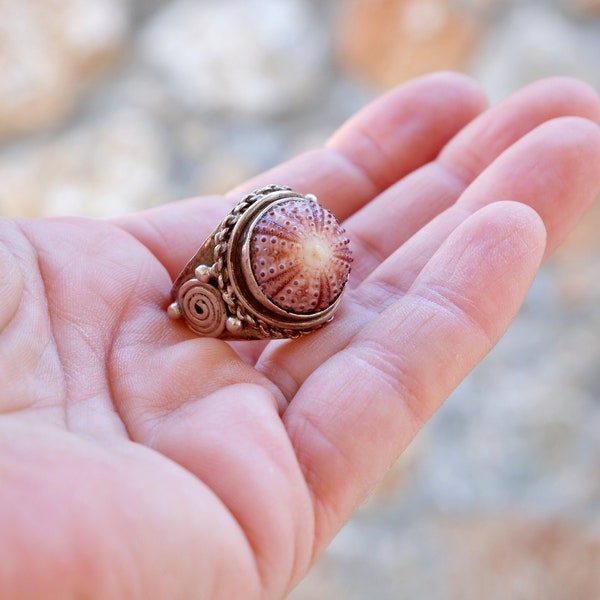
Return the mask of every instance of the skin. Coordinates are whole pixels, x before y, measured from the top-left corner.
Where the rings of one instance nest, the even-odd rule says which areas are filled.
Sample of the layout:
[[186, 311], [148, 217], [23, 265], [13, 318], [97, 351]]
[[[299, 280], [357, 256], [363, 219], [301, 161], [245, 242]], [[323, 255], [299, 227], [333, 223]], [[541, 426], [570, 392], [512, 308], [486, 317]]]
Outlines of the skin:
[[[196, 198], [111, 222], [70, 218], [0, 221], [0, 597], [13, 599], [126, 598], [130, 599], [281, 598], [300, 580], [336, 533], [446, 397], [499, 339], [517, 312], [543, 258], [554, 250], [600, 191], [600, 99], [590, 87], [576, 81], [556, 79], [535, 83], [488, 111], [482, 93], [471, 80], [455, 74], [436, 74], [411, 82], [385, 95], [345, 124], [323, 148], [311, 151], [249, 182], [225, 197]], [[171, 282], [202, 241], [244, 193], [267, 183], [284, 183], [304, 193], [312, 192], [344, 222], [355, 256], [350, 286], [332, 325], [297, 341], [233, 343], [194, 337], [184, 325], [166, 318]]]

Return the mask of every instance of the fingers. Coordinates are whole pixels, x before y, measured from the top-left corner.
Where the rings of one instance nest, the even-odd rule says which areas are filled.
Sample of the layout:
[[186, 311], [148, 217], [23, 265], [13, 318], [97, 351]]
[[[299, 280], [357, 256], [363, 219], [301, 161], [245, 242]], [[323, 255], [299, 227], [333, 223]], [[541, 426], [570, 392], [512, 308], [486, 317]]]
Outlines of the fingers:
[[217, 227], [230, 209], [230, 203], [219, 196], [207, 196], [168, 204], [133, 215], [114, 219], [113, 222], [129, 233], [150, 250], [150, 251], [167, 270], [171, 279], [175, 279], [179, 273], [208, 237]]
[[571, 78], [556, 77], [535, 82], [509, 98], [500, 105], [507, 118], [500, 118], [500, 111], [492, 110], [475, 120], [466, 127], [445, 147], [440, 156], [440, 161], [465, 181], [470, 181], [481, 172], [490, 161], [513, 142], [541, 123], [562, 116], [579, 116], [600, 124], [600, 99], [597, 92], [588, 84]]
[[340, 525], [366, 496], [376, 482], [451, 391], [497, 341], [515, 315], [534, 277], [545, 248], [545, 232], [540, 217], [532, 210], [520, 203], [496, 203], [477, 212], [454, 231], [427, 264], [406, 295], [388, 306], [341, 351], [316, 370], [303, 384], [284, 416], [284, 421], [312, 493], [316, 512], [317, 551], [327, 542]]
[[331, 209], [339, 219], [344, 219], [370, 200], [385, 187], [436, 156], [444, 145], [462, 128], [483, 109], [485, 101], [481, 92], [471, 80], [461, 75], [446, 73], [420, 78], [393, 91], [370, 105], [339, 130], [326, 147], [309, 152], [246, 183], [232, 191], [226, 198], [212, 197], [171, 204], [144, 212], [134, 217], [121, 218], [115, 221], [146, 245], [165, 266], [173, 278], [232, 207], [249, 191], [270, 183], [288, 185], [302, 193], [315, 193], [323, 204]]
[[[534, 131], [502, 156], [495, 165], [495, 173], [485, 172], [470, 186], [458, 203], [461, 209], [478, 210], [485, 195], [492, 201], [505, 198], [509, 192], [512, 200], [529, 203], [541, 216], [545, 224], [548, 236], [546, 255], [551, 254], [566, 236], [600, 192], [600, 126], [588, 120], [575, 117], [565, 117], [551, 121]], [[545, 158], [553, 155], [561, 159], [552, 161]]]
[[600, 192], [600, 172], [597, 167], [600, 160], [600, 127], [586, 120], [570, 117], [566, 117], [546, 123], [525, 137], [508, 150], [466, 190], [456, 204], [437, 217], [410, 239], [394, 256], [394, 260], [384, 264], [369, 277], [360, 293], [375, 296], [372, 302], [381, 302], [381, 290], [392, 285], [396, 294], [404, 292], [410, 287], [420, 271], [444, 240], [456, 226], [471, 214], [487, 204], [509, 198], [529, 205], [542, 217], [548, 237], [546, 254], [554, 250]]
[[[279, 591], [271, 597], [282, 598], [290, 580], [308, 569], [312, 546], [312, 511], [311, 500], [288, 437], [267, 390], [259, 385], [241, 384], [221, 389], [203, 398], [155, 418], [150, 436], [141, 434], [140, 440], [189, 471], [214, 493], [243, 533], [249, 549], [253, 553], [264, 588]], [[257, 599], [257, 595], [226, 595], [222, 598], [247, 597]]]
[[375, 101], [352, 118], [333, 135], [324, 149], [309, 153], [256, 177], [233, 192], [238, 195], [269, 183], [277, 182], [296, 187], [299, 191], [315, 193], [323, 204], [333, 211], [338, 219], [344, 219], [389, 186], [423, 164], [433, 159], [450, 139], [485, 108], [486, 102], [484, 95], [471, 79], [455, 73], [438, 73], [416, 79], [394, 90]]
[[[515, 144], [490, 166], [464, 193], [456, 204], [442, 213], [422, 229], [378, 267], [355, 289], [349, 290], [333, 323], [318, 333], [298, 341], [267, 349], [258, 363], [258, 368], [277, 384], [289, 400], [309, 374], [332, 355], [346, 346], [360, 330], [384, 308], [408, 290], [420, 272], [451, 232], [474, 212], [489, 203], [509, 198], [532, 206], [542, 217], [548, 232], [548, 248], [553, 249], [566, 234], [576, 219], [600, 192], [600, 128], [589, 121], [575, 118], [565, 118], [546, 123]], [[387, 214], [380, 217], [383, 224], [388, 218]]]
[[600, 98], [590, 86], [572, 79], [558, 78], [534, 83], [478, 117], [453, 138], [441, 152], [437, 160], [421, 168], [386, 191], [377, 199], [352, 216], [345, 224], [351, 237], [356, 256], [353, 272], [354, 281], [361, 281], [383, 260], [438, 214], [453, 204], [467, 186], [491, 164], [499, 155], [525, 135], [546, 121], [568, 115], [577, 116], [600, 122]]

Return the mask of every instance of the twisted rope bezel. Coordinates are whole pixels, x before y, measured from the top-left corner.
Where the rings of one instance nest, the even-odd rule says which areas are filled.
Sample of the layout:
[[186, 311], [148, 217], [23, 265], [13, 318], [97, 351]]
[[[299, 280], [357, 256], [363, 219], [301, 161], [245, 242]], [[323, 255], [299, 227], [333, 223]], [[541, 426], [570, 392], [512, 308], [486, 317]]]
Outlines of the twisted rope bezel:
[[287, 186], [269, 185], [251, 192], [240, 201], [221, 223], [213, 238], [215, 243], [213, 254], [213, 272], [223, 299], [231, 314], [240, 321], [258, 330], [263, 337], [279, 339], [288, 338], [296, 338], [309, 333], [316, 328], [301, 330], [277, 327], [269, 324], [256, 315], [251, 314], [241, 305], [231, 284], [227, 266], [227, 256], [231, 234], [235, 226], [244, 213], [256, 202], [260, 200], [268, 194], [280, 191], [292, 192], [291, 188]]

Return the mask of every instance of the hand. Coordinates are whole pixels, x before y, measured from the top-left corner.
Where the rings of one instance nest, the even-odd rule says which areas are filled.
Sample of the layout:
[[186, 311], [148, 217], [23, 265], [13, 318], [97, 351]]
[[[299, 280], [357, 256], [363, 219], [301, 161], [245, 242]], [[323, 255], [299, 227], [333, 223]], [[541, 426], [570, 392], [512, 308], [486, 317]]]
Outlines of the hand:
[[[462, 75], [440, 74], [414, 81], [384, 96], [345, 125], [327, 144], [261, 176], [225, 197], [198, 198], [111, 222], [69, 218], [36, 221], [3, 220], [0, 227], [0, 598], [125, 598], [281, 598], [294, 585], [440, 404], [501, 336], [516, 313], [543, 257], [554, 250], [600, 190], [600, 99], [588, 86], [568, 80], [539, 81], [486, 113], [481, 92]], [[248, 191], [267, 183], [287, 184], [303, 193], [313, 193], [345, 223], [355, 257], [350, 284], [333, 324], [297, 341], [233, 344], [196, 337], [166, 316], [171, 280], [235, 202]]]

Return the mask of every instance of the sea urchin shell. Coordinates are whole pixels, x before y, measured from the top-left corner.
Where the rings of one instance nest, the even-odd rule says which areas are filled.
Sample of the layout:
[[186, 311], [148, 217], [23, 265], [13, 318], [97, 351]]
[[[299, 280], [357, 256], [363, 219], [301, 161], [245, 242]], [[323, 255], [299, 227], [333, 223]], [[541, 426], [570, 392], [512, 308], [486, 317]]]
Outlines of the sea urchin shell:
[[250, 193], [239, 202], [188, 263], [173, 284], [174, 302], [168, 307], [171, 318], [183, 318], [191, 329], [198, 335], [228, 339], [267, 339], [294, 338], [317, 329], [332, 319], [348, 279], [352, 258], [346, 233], [330, 212], [319, 205], [314, 194], [302, 195], [285, 186], [270, 185]]
[[261, 293], [271, 302], [283, 310], [299, 314], [306, 314], [319, 312], [331, 306], [340, 295], [347, 280], [350, 271], [351, 253], [348, 247], [349, 240], [333, 215], [316, 202], [302, 199], [290, 199], [270, 207], [255, 223], [250, 240], [250, 257], [252, 272]]

